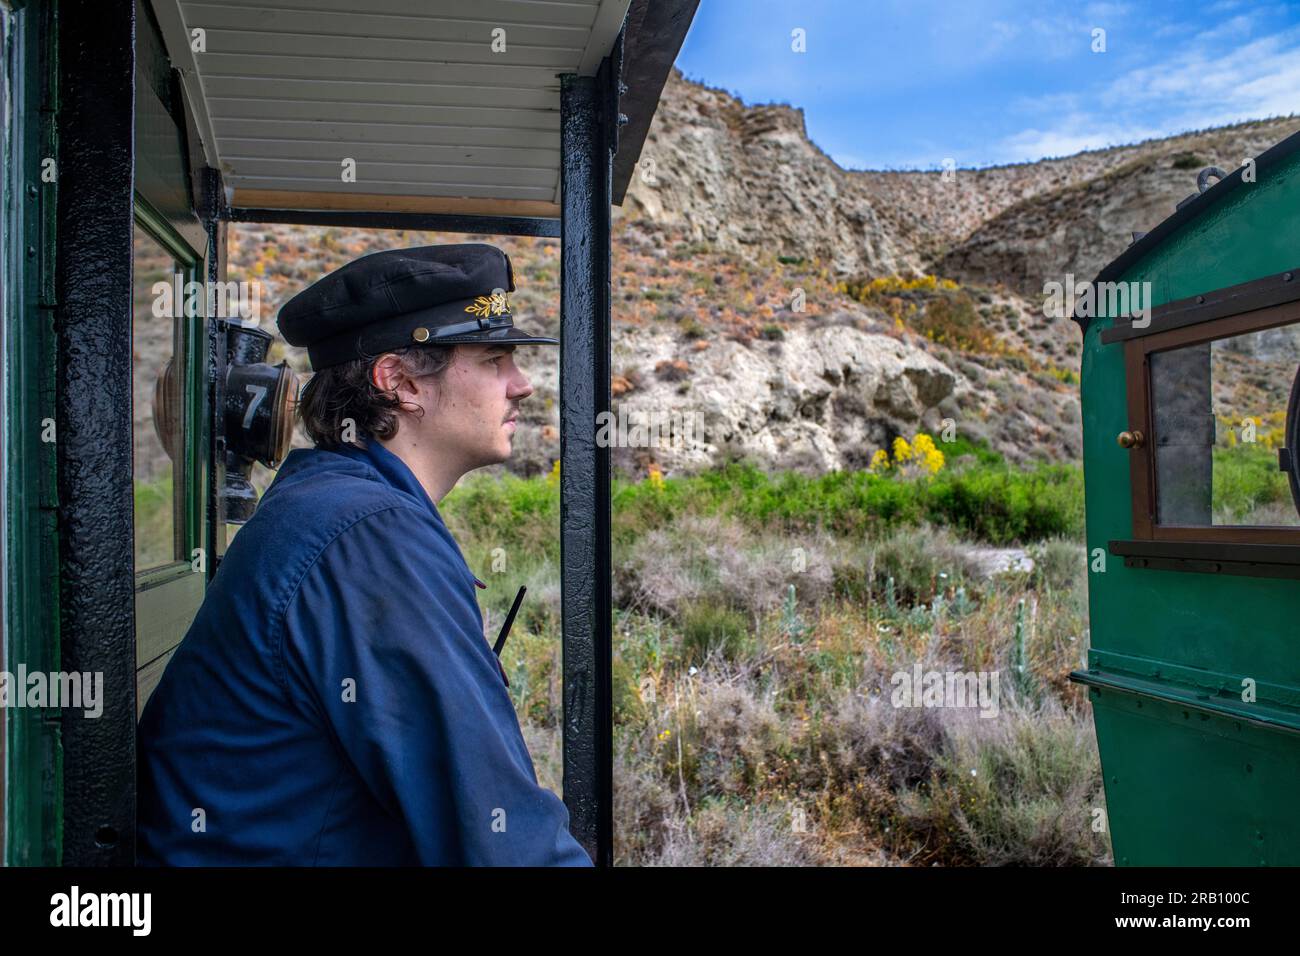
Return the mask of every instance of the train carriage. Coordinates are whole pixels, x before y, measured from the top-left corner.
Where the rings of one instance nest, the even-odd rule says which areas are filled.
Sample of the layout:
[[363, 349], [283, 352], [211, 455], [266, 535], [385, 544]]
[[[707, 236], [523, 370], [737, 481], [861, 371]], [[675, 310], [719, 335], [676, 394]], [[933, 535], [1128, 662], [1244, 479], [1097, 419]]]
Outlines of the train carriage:
[[1093, 283], [1092, 308], [1075, 311], [1083, 331], [1082, 398], [1091, 639], [1087, 666], [1070, 677], [1089, 688], [1106, 793], [1106, 815], [1117, 865], [1300, 865], [1300, 823], [1290, 801], [1300, 787], [1300, 648], [1296, 640], [1296, 615], [1300, 608], [1300, 206], [1300, 133], [1233, 170], [1203, 169], [1196, 193], [1101, 271]]

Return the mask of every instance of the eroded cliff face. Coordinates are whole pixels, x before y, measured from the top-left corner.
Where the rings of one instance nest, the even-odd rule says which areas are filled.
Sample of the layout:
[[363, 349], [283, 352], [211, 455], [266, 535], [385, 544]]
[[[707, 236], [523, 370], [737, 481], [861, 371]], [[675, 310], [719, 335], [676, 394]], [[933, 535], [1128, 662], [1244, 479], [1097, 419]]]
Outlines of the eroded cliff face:
[[[895, 434], [913, 434], [923, 427], [938, 427], [940, 405], [971, 387], [960, 375], [906, 339], [862, 331], [850, 325], [792, 330], [783, 341], [745, 343], [725, 339], [693, 353], [689, 376], [678, 374], [672, 363], [680, 360], [680, 339], [669, 331], [636, 329], [619, 336], [615, 346], [616, 364], [640, 383], [629, 389], [626, 376], [620, 376], [611, 440], [619, 464], [642, 473], [652, 460], [667, 471], [688, 472], [708, 467], [724, 455], [746, 457], [768, 466], [819, 472], [866, 465], [872, 452]], [[516, 435], [516, 455], [527, 458], [546, 454], [545, 436], [537, 430], [530, 436]], [[551, 367], [535, 368], [535, 384], [549, 397], [556, 386]], [[635, 430], [655, 428], [660, 439], [646, 448], [647, 431]]]
[[[793, 469], [811, 473], [867, 467], [875, 450], [890, 447], [894, 438], [924, 432], [939, 438], [946, 428], [965, 438], [985, 441], [1013, 461], [1078, 458], [1082, 448], [1076, 390], [1063, 384], [1024, 386], [1025, 373], [991, 358], [965, 359], [878, 321], [867, 308], [850, 302], [820, 320], [789, 328], [779, 341], [725, 337], [684, 341], [674, 327], [626, 326], [615, 330], [614, 428], [609, 433], [615, 465], [626, 473], [645, 475], [653, 463], [666, 473], [693, 473], [731, 458], [743, 458], [771, 470]], [[548, 468], [556, 455], [554, 409], [558, 404], [558, 371], [543, 355], [518, 356], [538, 391], [525, 405], [524, 418], [535, 426], [516, 433], [513, 468], [532, 474]]]

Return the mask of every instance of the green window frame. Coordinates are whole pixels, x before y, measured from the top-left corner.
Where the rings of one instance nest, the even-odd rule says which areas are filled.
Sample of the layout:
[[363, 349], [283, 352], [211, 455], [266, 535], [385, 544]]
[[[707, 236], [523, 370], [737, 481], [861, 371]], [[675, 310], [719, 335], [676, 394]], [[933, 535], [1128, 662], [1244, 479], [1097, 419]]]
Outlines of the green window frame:
[[[57, 180], [43, 176], [44, 160], [58, 157], [54, 124], [56, 23], [50, 3], [1, 1], [4, 93], [11, 107], [0, 120], [3, 239], [0, 243], [0, 360], [3, 364], [3, 413], [0, 417], [0, 454], [3, 460], [3, 537], [0, 581], [3, 634], [0, 638], [0, 664], [9, 671], [24, 663], [29, 671], [57, 671], [60, 658], [56, 470], [56, 445], [46, 437], [55, 415], [54, 395], [57, 360], [53, 322]], [[7, 865], [58, 866], [62, 851], [62, 758], [57, 725], [47, 720], [39, 709], [0, 709], [0, 861]]]
[[[182, 302], [175, 303], [180, 326], [175, 357], [178, 363], [183, 411], [179, 460], [174, 462], [173, 483], [181, 489], [179, 513], [183, 519], [179, 535], [182, 558], [136, 573], [137, 714], [141, 712], [177, 644], [183, 637], [203, 599], [208, 575], [204, 534], [206, 489], [207, 485], [204, 417], [206, 327], [206, 300], [200, 296], [200, 306], [192, 316], [183, 314]], [[135, 226], [160, 245], [180, 267], [182, 282], [205, 282], [204, 256], [192, 247], [139, 192], [135, 202]], [[194, 553], [203, 548], [205, 557], [195, 570]]]

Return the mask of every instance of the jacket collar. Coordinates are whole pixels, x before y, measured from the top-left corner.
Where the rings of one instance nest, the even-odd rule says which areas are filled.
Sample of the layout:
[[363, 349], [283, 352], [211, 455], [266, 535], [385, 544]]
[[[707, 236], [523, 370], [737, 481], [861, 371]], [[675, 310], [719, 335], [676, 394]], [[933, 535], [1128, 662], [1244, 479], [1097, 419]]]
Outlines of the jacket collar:
[[329, 450], [368, 465], [376, 471], [385, 483], [413, 497], [424, 505], [435, 518], [442, 522], [441, 516], [436, 506], [407, 464], [398, 456], [387, 449], [373, 437], [366, 437], [364, 447], [352, 444], [343, 444]]
[[[425, 505], [438, 522], [445, 524], [436, 506], [407, 464], [398, 456], [387, 449], [373, 437], [367, 437], [364, 448], [353, 444], [343, 444], [331, 450], [346, 457], [366, 464], [377, 471], [383, 481], [393, 487], [410, 495]], [[486, 584], [474, 576], [476, 587], [487, 588]]]

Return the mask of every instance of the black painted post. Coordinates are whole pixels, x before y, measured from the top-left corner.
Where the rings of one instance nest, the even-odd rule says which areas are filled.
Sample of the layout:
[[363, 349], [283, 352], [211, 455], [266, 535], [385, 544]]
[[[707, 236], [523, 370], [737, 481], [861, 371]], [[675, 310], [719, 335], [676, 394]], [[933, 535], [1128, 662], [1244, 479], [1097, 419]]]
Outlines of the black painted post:
[[611, 335], [610, 221], [612, 164], [617, 142], [617, 84], [622, 45], [621, 35], [611, 56], [603, 61], [596, 77], [561, 76], [562, 169], [561, 173], [562, 251], [560, 379], [561, 463], [560, 475], [563, 660], [563, 795], [570, 812], [570, 829], [599, 867], [612, 864], [612, 713], [610, 449], [596, 446], [597, 415], [610, 410]]
[[58, 349], [56, 435], [59, 510], [61, 671], [103, 675], [102, 714], [95, 719], [72, 707], [60, 711], [63, 752], [63, 865], [128, 865], [134, 862], [136, 685], [133, 553], [132, 340], [133, 167], [135, 64], [135, 5], [133, 0], [61, 0], [59, 12], [59, 71], [56, 337]]
[[[222, 514], [222, 496], [226, 478], [224, 423], [227, 337], [225, 322], [210, 311], [207, 318], [206, 386], [209, 413], [208, 452], [209, 471], [205, 507], [206, 543], [208, 548], [207, 581], [211, 583], [224, 556], [226, 527]], [[222, 218], [225, 209], [221, 172], [205, 166], [200, 173], [200, 217], [208, 237], [207, 264], [207, 281], [214, 284], [226, 282], [228, 222]]]

